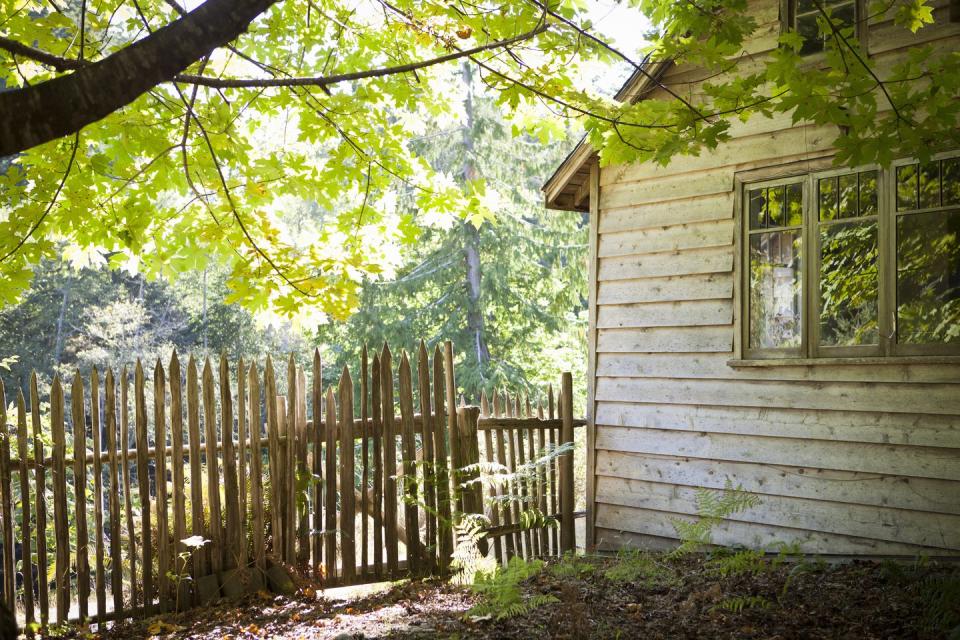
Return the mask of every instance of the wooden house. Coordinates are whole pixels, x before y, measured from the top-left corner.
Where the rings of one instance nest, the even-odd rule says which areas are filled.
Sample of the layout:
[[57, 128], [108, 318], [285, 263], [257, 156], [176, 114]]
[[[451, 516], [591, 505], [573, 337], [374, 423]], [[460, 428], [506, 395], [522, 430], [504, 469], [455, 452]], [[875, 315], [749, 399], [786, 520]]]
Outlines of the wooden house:
[[[723, 490], [727, 479], [759, 497], [759, 504], [726, 519], [713, 533], [715, 543], [773, 548], [777, 543], [796, 543], [803, 552], [839, 556], [960, 556], [960, 153], [945, 154], [924, 165], [906, 157], [886, 166], [838, 167], [833, 163], [835, 128], [792, 123], [787, 115], [734, 124], [733, 139], [696, 157], [678, 157], [666, 168], [644, 163], [600, 167], [589, 144], [578, 146], [543, 187], [549, 208], [590, 212], [587, 544], [601, 550], [631, 545], [659, 549], [678, 543], [673, 521], [697, 515], [697, 489]], [[934, 24], [913, 35], [886, 17], [867, 16], [863, 0], [829, 1], [855, 18], [872, 60], [885, 69], [919, 41], [955, 51], [960, 43], [960, 14], [956, 2], [937, 1]], [[744, 48], [754, 62], [776, 46], [781, 30], [790, 22], [802, 29], [807, 1], [751, 0], [760, 27]], [[648, 69], [664, 85], [695, 94], [705, 71], [661, 63]], [[618, 93], [618, 100], [664, 100], [664, 90], [638, 72]]]

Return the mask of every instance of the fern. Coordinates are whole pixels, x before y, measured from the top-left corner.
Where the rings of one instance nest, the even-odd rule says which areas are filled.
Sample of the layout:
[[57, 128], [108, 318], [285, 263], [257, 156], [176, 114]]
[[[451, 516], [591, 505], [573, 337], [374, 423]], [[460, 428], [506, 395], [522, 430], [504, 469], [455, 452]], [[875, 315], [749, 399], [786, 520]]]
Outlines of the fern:
[[724, 610], [738, 614], [748, 609], [766, 609], [771, 606], [771, 602], [762, 596], [735, 596], [737, 597], [727, 598], [711, 608], [711, 611]]
[[477, 571], [471, 589], [481, 600], [469, 610], [468, 614], [475, 617], [492, 617], [499, 620], [525, 614], [541, 606], [558, 601], [555, 597], [543, 594], [525, 595], [520, 584], [541, 572], [545, 563], [539, 560], [526, 561], [516, 556], [512, 557], [505, 568], [498, 567], [489, 572]]
[[696, 495], [699, 520], [692, 522], [674, 519], [672, 523], [682, 543], [667, 556], [671, 558], [677, 558], [691, 552], [712, 544], [712, 531], [724, 518], [759, 504], [759, 498], [743, 490], [742, 485], [733, 486], [732, 482], [728, 477], [723, 491], [713, 491], [705, 489], [698, 489]]
[[946, 632], [949, 639], [960, 638], [960, 576], [953, 575], [949, 576], [929, 576], [919, 582], [918, 588], [924, 607], [921, 623], [925, 630], [937, 632]]
[[739, 551], [731, 555], [720, 556], [708, 561], [707, 566], [713, 572], [723, 577], [742, 575], [746, 574], [755, 575], [765, 572], [769, 566], [767, 562], [765, 552], [761, 550], [747, 550]]

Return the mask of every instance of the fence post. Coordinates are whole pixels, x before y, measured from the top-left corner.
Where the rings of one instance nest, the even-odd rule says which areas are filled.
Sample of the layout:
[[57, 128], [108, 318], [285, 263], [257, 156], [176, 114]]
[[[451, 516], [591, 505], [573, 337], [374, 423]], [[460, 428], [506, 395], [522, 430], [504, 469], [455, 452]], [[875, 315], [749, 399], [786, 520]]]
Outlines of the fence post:
[[[574, 506], [574, 463], [572, 450], [563, 454], [560, 458], [560, 487], [561, 509], [560, 543], [561, 553], [575, 550]], [[572, 448], [574, 438], [572, 396], [572, 376], [570, 372], [563, 372], [562, 377], [561, 406], [561, 417], [562, 421], [560, 442], [561, 446], [569, 444]]]
[[[479, 457], [478, 423], [480, 411], [478, 407], [471, 406], [457, 408], [459, 452], [459, 463], [457, 471], [458, 482], [462, 487], [463, 513], [484, 515], [482, 485], [480, 484]], [[488, 542], [485, 538], [478, 541], [478, 547], [481, 554], [486, 555], [488, 548]], [[467, 467], [471, 468], [464, 472]]]

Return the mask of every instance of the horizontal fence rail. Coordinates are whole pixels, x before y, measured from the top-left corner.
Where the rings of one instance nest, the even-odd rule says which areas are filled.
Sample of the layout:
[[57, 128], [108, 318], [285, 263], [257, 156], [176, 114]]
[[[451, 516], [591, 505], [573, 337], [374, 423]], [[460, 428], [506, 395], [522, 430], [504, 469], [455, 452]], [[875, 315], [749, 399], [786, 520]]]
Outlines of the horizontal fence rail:
[[[256, 364], [188, 360], [183, 366], [175, 352], [166, 368], [158, 360], [149, 381], [142, 364], [102, 374], [94, 368], [86, 381], [77, 373], [68, 384], [56, 376], [50, 387], [47, 412], [41, 404], [37, 375], [16, 396], [12, 418], [0, 410], [0, 521], [3, 601], [12, 609], [20, 605], [26, 623], [105, 620], [169, 611], [265, 587], [288, 588], [292, 573], [332, 586], [451, 572], [456, 526], [468, 515], [483, 517], [481, 548], [503, 563], [511, 558], [556, 555], [574, 549], [574, 493], [572, 445], [574, 428], [586, 424], [573, 418], [571, 374], [563, 374], [559, 395], [550, 388], [537, 402], [504, 392], [482, 397], [478, 408], [457, 403], [452, 344], [436, 345], [431, 359], [423, 342], [413, 360], [404, 352], [395, 367], [388, 345], [370, 359], [364, 348], [356, 377], [344, 366], [337, 385], [324, 388], [321, 355], [315, 351], [309, 375], [290, 355], [280, 382], [272, 359]], [[0, 380], [0, 399], [6, 408], [6, 395]]]

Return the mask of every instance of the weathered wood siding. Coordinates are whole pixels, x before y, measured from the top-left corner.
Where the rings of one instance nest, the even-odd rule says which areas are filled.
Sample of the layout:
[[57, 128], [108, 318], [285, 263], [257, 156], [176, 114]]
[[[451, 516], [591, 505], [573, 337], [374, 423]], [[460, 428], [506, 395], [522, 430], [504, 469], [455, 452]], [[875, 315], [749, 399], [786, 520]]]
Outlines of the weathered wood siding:
[[[678, 160], [665, 169], [649, 165], [614, 166], [600, 170], [593, 237], [590, 359], [593, 371], [593, 463], [590, 481], [595, 498], [593, 514], [594, 543], [602, 550], [632, 543], [659, 549], [676, 543], [672, 519], [696, 515], [695, 488], [722, 489], [727, 478], [760, 496], [760, 505], [732, 517], [715, 531], [715, 542], [756, 546], [795, 541], [804, 552], [825, 554], [960, 556], [960, 363], [946, 359], [915, 362], [877, 360], [868, 366], [849, 364], [731, 367], [727, 362], [739, 356], [738, 215], [734, 186], [737, 172], [799, 161], [816, 165], [832, 155], [833, 129], [815, 126], [793, 126], [787, 116], [735, 124], [734, 139], [716, 151]], [[915, 40], [887, 19], [872, 19], [867, 39], [871, 55], [880, 68], [888, 68]], [[761, 27], [745, 48], [744, 68], [753, 65], [777, 43], [781, 6], [777, 0], [761, 0], [755, 4]], [[940, 2], [935, 14], [942, 23], [921, 31], [918, 36], [942, 48], [958, 48], [960, 25], [944, 22], [949, 2]], [[675, 66], [663, 78], [669, 85], [695, 95], [705, 72]]]

